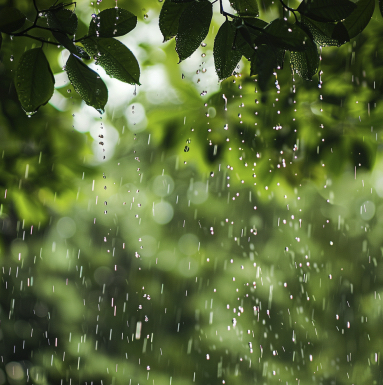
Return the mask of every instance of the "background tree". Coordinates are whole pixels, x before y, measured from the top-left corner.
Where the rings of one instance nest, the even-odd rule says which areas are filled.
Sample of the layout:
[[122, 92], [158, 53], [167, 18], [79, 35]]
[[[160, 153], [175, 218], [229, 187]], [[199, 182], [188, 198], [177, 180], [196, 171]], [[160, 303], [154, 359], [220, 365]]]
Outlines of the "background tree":
[[[137, 57], [141, 67], [140, 88], [109, 79], [99, 66], [90, 68], [99, 72], [110, 92], [104, 115], [82, 104], [61, 68], [67, 59], [55, 46], [43, 48], [56, 79], [53, 99], [32, 118], [22, 114], [10, 76], [30, 39], [10, 41], [2, 46], [1, 107], [2, 162], [1, 225], [1, 383], [183, 383], [220, 384], [265, 383], [381, 383], [381, 374], [381, 213], [382, 208], [381, 141], [381, 17], [377, 9], [368, 27], [349, 44], [322, 50], [319, 72], [310, 83], [292, 75], [286, 65], [270, 79], [261, 104], [260, 77], [248, 77], [251, 62], [242, 61], [234, 77], [219, 84], [214, 76], [214, 40], [225, 19], [218, 8], [202, 45], [192, 57], [178, 65], [177, 42], [162, 44], [158, 15], [165, 3], [122, 1], [117, 5], [139, 17], [137, 27], [121, 40]], [[104, 3], [76, 5], [80, 31], [90, 14], [114, 6]], [[259, 7], [268, 23], [284, 8], [263, 2]], [[26, 15], [34, 14], [33, 4], [20, 1], [16, 7]], [[287, 6], [299, 9], [299, 2]]]

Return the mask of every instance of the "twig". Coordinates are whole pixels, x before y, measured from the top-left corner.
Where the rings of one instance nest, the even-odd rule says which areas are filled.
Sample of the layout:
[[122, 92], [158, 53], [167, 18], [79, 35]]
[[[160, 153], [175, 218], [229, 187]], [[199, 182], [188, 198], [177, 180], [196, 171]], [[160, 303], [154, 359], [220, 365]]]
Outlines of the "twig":
[[281, 3], [284, 8], [292, 12], [295, 18], [297, 24], [299, 22], [295, 12], [298, 10], [296, 9], [294, 9], [286, 5], [283, 1], [284, 0], [280, 0]]

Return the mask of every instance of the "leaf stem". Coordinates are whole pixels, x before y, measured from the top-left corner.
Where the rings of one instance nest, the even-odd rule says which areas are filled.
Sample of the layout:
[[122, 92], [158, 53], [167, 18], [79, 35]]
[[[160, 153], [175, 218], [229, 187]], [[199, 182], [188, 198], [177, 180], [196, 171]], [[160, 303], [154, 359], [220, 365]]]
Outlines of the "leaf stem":
[[292, 12], [295, 18], [296, 22], [297, 23], [298, 23], [298, 19], [295, 12], [298, 10], [296, 9], [294, 9], [286, 5], [283, 1], [284, 0], [280, 0], [280, 2], [284, 8]]
[[36, 3], [36, 0], [33, 0], [33, 4], [35, 9], [38, 15], [39, 11]]

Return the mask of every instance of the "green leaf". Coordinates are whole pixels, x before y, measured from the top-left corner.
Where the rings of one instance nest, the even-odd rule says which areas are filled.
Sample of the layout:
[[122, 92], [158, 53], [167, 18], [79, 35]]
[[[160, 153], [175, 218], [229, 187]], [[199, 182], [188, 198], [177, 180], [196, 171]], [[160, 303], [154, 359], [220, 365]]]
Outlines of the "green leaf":
[[63, 32], [71, 35], [75, 34], [77, 29], [78, 21], [76, 14], [70, 10], [63, 8], [56, 9], [52, 8], [51, 10], [47, 12], [47, 21], [49, 27]]
[[208, 33], [212, 17], [212, 4], [207, 0], [201, 0], [203, 1], [193, 3], [186, 9], [183, 12], [180, 18], [179, 23], [178, 32], [176, 38], [176, 48], [179, 58], [179, 62], [189, 57], [197, 49]]
[[215, 64], [215, 68], [218, 76], [220, 80], [224, 79], [232, 75], [234, 70], [242, 56], [241, 52], [233, 47], [235, 32], [236, 29], [232, 22], [226, 20], [221, 26], [215, 38], [213, 52]]
[[176, 3], [187, 3], [194, 2], [197, 0], [170, 0], [171, 2]]
[[338, 22], [335, 26], [331, 36], [334, 40], [335, 39], [341, 43], [339, 44], [343, 44], [350, 41], [349, 33], [348, 32], [346, 28], [342, 22]]
[[51, 31], [54, 37], [61, 45], [67, 49], [72, 53], [77, 55], [77, 50], [73, 42], [65, 33], [57, 31]]
[[356, 9], [342, 22], [348, 33], [350, 39], [355, 37], [366, 28], [373, 14], [375, 7], [375, 0], [360, 0], [356, 5]]
[[258, 6], [256, 0], [230, 0], [230, 2], [233, 8], [237, 11], [239, 16], [244, 17], [258, 17], [259, 13]]
[[320, 22], [333, 22], [340, 21], [344, 19], [349, 16], [356, 7], [354, 3], [349, 0], [303, 0], [297, 9], [301, 14], [314, 20]]
[[36, 48], [24, 52], [17, 67], [15, 79], [15, 85], [17, 93], [23, 109], [29, 114], [35, 113], [41, 106], [46, 104], [49, 101], [53, 94], [55, 81], [50, 67], [42, 48]]
[[88, 35], [91, 36], [96, 36], [106, 38], [110, 38], [125, 35], [136, 27], [137, 21], [137, 17], [132, 13], [124, 9], [120, 8], [111, 8], [101, 11], [95, 18], [94, 17], [90, 23]]
[[179, 20], [182, 13], [190, 4], [184, 3], [173, 2], [169, 0], [165, 0], [160, 13], [159, 20], [159, 26], [162, 34], [164, 38], [164, 42], [172, 38], [177, 35], [179, 24]]
[[383, 0], [379, 0], [379, 9], [382, 16], [383, 18]]
[[103, 112], [108, 99], [108, 91], [106, 86], [102, 80], [96, 72], [92, 70], [79, 59], [71, 54], [67, 60], [65, 69], [69, 79], [75, 90], [85, 102], [88, 105], [93, 107], [101, 113]]
[[263, 32], [263, 28], [268, 24], [262, 20], [258, 19], [247, 19], [242, 25], [243, 19], [235, 18], [233, 21], [237, 28], [237, 32], [234, 44], [235, 48], [240, 51], [242, 55], [246, 57], [249, 61], [252, 56], [253, 56], [256, 44], [257, 39], [261, 36]]
[[272, 44], [286, 50], [297, 51], [302, 51], [307, 49], [307, 45], [311, 40], [307, 33], [297, 24], [291, 24], [286, 21], [282, 19], [275, 19], [263, 29], [266, 33], [260, 37], [260, 41], [264, 44]]
[[123, 44], [119, 41], [113, 38], [100, 38], [90, 37], [82, 41], [82, 42], [89, 55], [95, 58], [96, 62], [103, 67], [109, 76], [130, 84], [139, 84], [140, 70], [137, 60], [131, 51]]
[[21, 28], [24, 24], [26, 19], [25, 15], [23, 14], [17, 9], [13, 7], [6, 7], [0, 10], [0, 32], [11, 33], [16, 31]]
[[304, 79], [311, 80], [313, 76], [317, 73], [319, 65], [319, 55], [317, 47], [314, 42], [310, 41], [306, 50], [299, 52], [290, 52], [290, 61], [294, 72], [296, 73]]
[[87, 52], [83, 49], [83, 47], [76, 45], [75, 46], [75, 47], [77, 51], [76, 55], [86, 60], [90, 60], [91, 59]]
[[251, 59], [251, 69], [250, 76], [258, 75], [257, 83], [261, 91], [267, 91], [269, 83], [274, 71], [279, 65], [281, 56], [284, 56], [284, 51], [275, 47], [271, 45], [260, 45]]
[[327, 46], [339, 46], [343, 44], [343, 42], [333, 38], [332, 35], [336, 24], [319, 22], [307, 18], [303, 16], [301, 16], [302, 27], [306, 29], [312, 36], [315, 42], [322, 47]]

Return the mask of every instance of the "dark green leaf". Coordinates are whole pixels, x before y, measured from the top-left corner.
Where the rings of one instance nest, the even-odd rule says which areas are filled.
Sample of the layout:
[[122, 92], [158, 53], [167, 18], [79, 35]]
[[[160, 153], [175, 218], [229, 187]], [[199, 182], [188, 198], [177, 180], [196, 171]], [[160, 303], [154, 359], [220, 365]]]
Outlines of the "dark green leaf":
[[314, 42], [310, 41], [306, 50], [299, 52], [290, 52], [290, 60], [294, 73], [296, 73], [304, 79], [311, 80], [313, 76], [317, 73], [319, 65], [319, 55], [317, 47]]
[[113, 38], [99, 38], [91, 37], [82, 41], [83, 44], [88, 54], [95, 58], [96, 62], [103, 67], [109, 76], [130, 84], [139, 84], [140, 70], [137, 60], [131, 51], [123, 44], [119, 41]]
[[55, 81], [51, 69], [43, 51], [42, 48], [36, 48], [27, 51], [22, 55], [17, 67], [15, 79], [15, 85], [17, 93], [23, 109], [29, 114], [34, 114], [40, 106], [44, 105], [49, 101], [53, 94]]
[[300, 27], [296, 24], [291, 24], [286, 21], [282, 19], [275, 19], [269, 24], [264, 28], [265, 33], [260, 37], [262, 43], [267, 44], [272, 44], [286, 50], [297, 51], [302, 51], [307, 49], [307, 45], [311, 40], [307, 33]]
[[383, 0], [379, 0], [379, 9], [382, 16], [383, 16]]
[[203, 1], [192, 3], [188, 8], [184, 10], [180, 18], [179, 23], [178, 32], [176, 38], [176, 48], [179, 58], [179, 62], [189, 57], [196, 50], [207, 35], [210, 25], [212, 17], [212, 4], [207, 0], [203, 0]]
[[1, 32], [10, 33], [14, 32], [21, 28], [24, 25], [26, 18], [19, 10], [13, 7], [6, 7], [0, 10], [0, 30]]
[[106, 86], [102, 80], [96, 72], [92, 70], [79, 59], [71, 54], [67, 60], [65, 69], [69, 78], [69, 79], [75, 90], [85, 102], [88, 105], [93, 107], [100, 112], [103, 112], [108, 99], [108, 91]]
[[342, 22], [338, 22], [335, 26], [332, 33], [331, 37], [334, 39], [335, 39], [341, 43], [339, 44], [343, 44], [350, 41], [350, 38], [348, 32], [346, 28]]
[[119, 8], [111, 8], [101, 11], [95, 18], [94, 17], [90, 23], [88, 35], [91, 36], [96, 36], [106, 38], [110, 38], [125, 35], [136, 27], [137, 21], [137, 17], [133, 14], [125, 9]]
[[77, 45], [75, 45], [77, 52], [77, 54], [76, 55], [86, 60], [90, 60], [91, 59], [90, 57], [85, 50], [81, 47]]
[[215, 67], [217, 74], [220, 80], [224, 79], [231, 76], [242, 55], [240, 51], [234, 48], [233, 46], [235, 34], [235, 27], [232, 22], [226, 20], [221, 26], [216, 36], [214, 43], [213, 56], [214, 54]]
[[314, 20], [320, 22], [333, 22], [340, 21], [344, 19], [349, 16], [356, 7], [354, 3], [349, 0], [303, 0], [297, 9], [301, 14]]
[[176, 3], [187, 3], [194, 2], [197, 0], [170, 0], [171, 2]]
[[356, 37], [368, 24], [373, 14], [375, 6], [375, 0], [360, 0], [356, 4], [356, 9], [342, 22], [348, 33], [350, 39]]
[[258, 17], [259, 13], [258, 6], [256, 0], [230, 0], [230, 2], [233, 8], [237, 11], [239, 16], [244, 17]]
[[64, 33], [57, 31], [52, 31], [52, 34], [57, 41], [64, 47], [70, 51], [72, 53], [77, 55], [77, 50], [72, 40]]
[[239, 50], [243, 56], [244, 56], [249, 60], [253, 55], [256, 44], [256, 40], [261, 36], [263, 32], [263, 28], [268, 24], [262, 20], [258, 19], [246, 19], [245, 22], [241, 24], [243, 20], [239, 18], [237, 18], [232, 21], [237, 25], [237, 32], [234, 44], [237, 50]]
[[275, 69], [280, 66], [281, 57], [285, 56], [284, 55], [284, 51], [271, 45], [260, 45], [251, 59], [251, 69], [250, 76], [258, 75], [257, 82], [261, 91], [267, 91], [269, 83]]
[[318, 22], [307, 18], [301, 15], [302, 28], [304, 28], [308, 34], [312, 36], [315, 42], [322, 47], [327, 46], [339, 46], [344, 43], [336, 39], [332, 38], [332, 35], [336, 24]]
[[159, 26], [161, 31], [164, 38], [164, 42], [174, 37], [178, 33], [179, 20], [182, 13], [190, 4], [184, 3], [176, 3], [169, 0], [165, 0], [165, 2], [162, 7], [159, 18]]
[[70, 35], [74, 35], [77, 29], [78, 21], [76, 14], [70, 10], [63, 8], [54, 9], [47, 12], [47, 21], [50, 28], [56, 29]]

